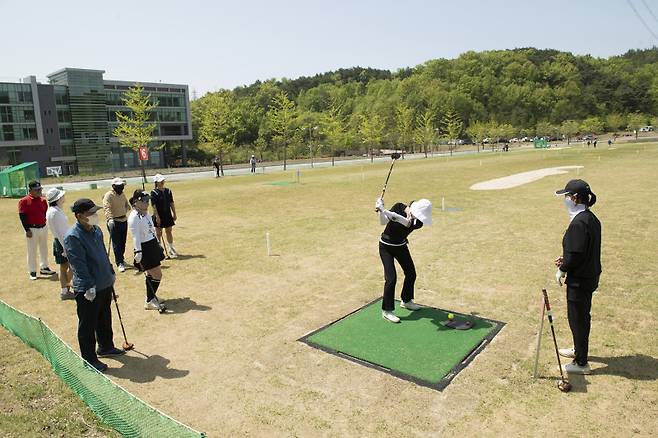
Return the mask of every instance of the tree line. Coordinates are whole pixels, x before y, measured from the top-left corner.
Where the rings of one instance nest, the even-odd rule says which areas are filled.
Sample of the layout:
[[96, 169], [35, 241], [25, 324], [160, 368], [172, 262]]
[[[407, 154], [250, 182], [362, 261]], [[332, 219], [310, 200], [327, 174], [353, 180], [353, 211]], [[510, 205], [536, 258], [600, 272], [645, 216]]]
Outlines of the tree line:
[[258, 81], [251, 85], [209, 93], [191, 103], [194, 141], [187, 155], [193, 160], [206, 163], [216, 156], [222, 162], [245, 161], [252, 153], [263, 159], [286, 159], [321, 155], [334, 156], [350, 153], [365, 153], [374, 149], [404, 149], [410, 151], [424, 151], [439, 144], [455, 147], [458, 139], [467, 138], [479, 143], [485, 138], [524, 136], [572, 136], [641, 128], [654, 123], [658, 110], [658, 48], [654, 47], [604, 59], [551, 50], [528, 48], [465, 53], [453, 60], [433, 59], [413, 68], [405, 68], [394, 72], [358, 67], [293, 79]]

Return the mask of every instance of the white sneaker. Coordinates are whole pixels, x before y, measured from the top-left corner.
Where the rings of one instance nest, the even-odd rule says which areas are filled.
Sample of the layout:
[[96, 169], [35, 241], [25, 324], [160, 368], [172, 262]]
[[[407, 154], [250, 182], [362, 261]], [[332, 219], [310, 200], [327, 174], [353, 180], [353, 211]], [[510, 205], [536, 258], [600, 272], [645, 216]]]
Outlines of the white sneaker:
[[382, 317], [390, 322], [395, 323], [400, 323], [400, 318], [396, 316], [393, 312], [389, 311], [382, 311]]
[[562, 349], [559, 349], [558, 351], [560, 356], [567, 358], [571, 358], [571, 359], [575, 358], [575, 352], [574, 348], [566, 348]]
[[171, 259], [172, 258], [177, 258], [178, 256], [178, 254], [175, 248], [172, 244], [169, 244], [169, 250]]
[[160, 304], [154, 299], [152, 299], [152, 300], [145, 303], [144, 308], [146, 310], [159, 310], [160, 308]]
[[564, 370], [568, 373], [573, 374], [579, 374], [588, 375], [592, 373], [592, 371], [588, 363], [584, 366], [581, 366], [574, 362], [571, 363], [567, 364], [564, 366]]
[[29, 275], [30, 280], [32, 280], [33, 281], [38, 279], [37, 274], [36, 272], [30, 272]]
[[409, 310], [414, 311], [418, 310], [422, 308], [423, 307], [413, 302], [413, 300], [411, 300], [407, 302], [406, 303], [401, 301], [400, 304], [400, 306]]
[[118, 266], [119, 273], [120, 272], [125, 272], [126, 268], [124, 263], [120, 263]]

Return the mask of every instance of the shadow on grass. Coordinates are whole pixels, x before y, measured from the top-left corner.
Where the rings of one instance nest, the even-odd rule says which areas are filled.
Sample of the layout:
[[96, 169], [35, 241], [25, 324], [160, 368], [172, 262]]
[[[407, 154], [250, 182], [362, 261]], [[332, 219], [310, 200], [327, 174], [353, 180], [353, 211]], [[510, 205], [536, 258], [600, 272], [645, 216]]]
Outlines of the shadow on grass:
[[176, 258], [175, 260], [187, 260], [191, 259], [204, 258], [205, 260], [206, 256], [202, 254], [191, 255], [193, 254], [187, 255], [183, 255], [179, 254]]
[[160, 355], [155, 355], [143, 357], [133, 356], [129, 353], [125, 355], [112, 358], [123, 365], [119, 368], [114, 368], [109, 360], [109, 366], [105, 373], [114, 377], [128, 379], [133, 382], [140, 383], [152, 382], [158, 377], [165, 379], [175, 379], [184, 377], [189, 374], [189, 370], [181, 370], [169, 367], [170, 360]]
[[185, 313], [191, 311], [207, 311], [212, 309], [212, 307], [204, 305], [199, 304], [195, 301], [188, 297], [183, 297], [181, 298], [166, 299], [164, 303], [167, 309], [167, 314], [176, 313]]
[[593, 368], [592, 375], [612, 375], [629, 378], [635, 380], [658, 380], [658, 359], [644, 354], [637, 354], [630, 356], [608, 357], [589, 356], [590, 361], [596, 363], [602, 363], [607, 366], [601, 367]]
[[[416, 311], [412, 311], [408, 316], [400, 316], [400, 321], [411, 321], [423, 319], [431, 319], [432, 324], [436, 325], [439, 331], [446, 330], [453, 330], [453, 328], [447, 327], [442, 323], [448, 320], [447, 315], [450, 312], [442, 310], [428, 307]], [[477, 317], [471, 317], [455, 313], [456, 319], [469, 321], [473, 323], [472, 329], [492, 328], [493, 324]]]

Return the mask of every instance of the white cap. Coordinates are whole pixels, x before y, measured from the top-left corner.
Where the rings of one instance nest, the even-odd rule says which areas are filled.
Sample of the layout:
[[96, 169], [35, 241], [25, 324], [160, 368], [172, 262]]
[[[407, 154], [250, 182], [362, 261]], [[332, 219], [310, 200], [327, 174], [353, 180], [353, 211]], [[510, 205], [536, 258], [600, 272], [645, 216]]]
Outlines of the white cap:
[[111, 184], [112, 185], [125, 185], [126, 183], [126, 181], [120, 177], [116, 177], [112, 179]]
[[429, 200], [425, 199], [421, 199], [412, 203], [410, 207], [411, 214], [425, 225], [432, 225], [432, 204]]
[[50, 203], [54, 202], [60, 199], [65, 195], [65, 191], [61, 190], [57, 188], [52, 188], [48, 190], [47, 195], [47, 202]]
[[153, 177], [153, 181], [156, 183], [165, 181], [165, 180], [164, 176], [158, 173]]

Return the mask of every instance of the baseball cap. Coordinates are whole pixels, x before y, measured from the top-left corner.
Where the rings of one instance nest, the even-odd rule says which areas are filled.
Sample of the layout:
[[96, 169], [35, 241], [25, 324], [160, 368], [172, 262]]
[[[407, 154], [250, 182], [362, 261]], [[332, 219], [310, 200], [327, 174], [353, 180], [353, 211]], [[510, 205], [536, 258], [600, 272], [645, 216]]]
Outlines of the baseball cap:
[[164, 176], [158, 173], [154, 176], [153, 181], [157, 183], [157, 182], [161, 182], [166, 180], [165, 179]]
[[57, 188], [52, 188], [48, 190], [46, 198], [47, 198], [47, 202], [50, 203], [54, 202], [60, 199], [65, 195], [65, 191]]
[[140, 201], [147, 202], [150, 200], [150, 196], [148, 192], [139, 190], [135, 190], [134, 194], [133, 195], [129, 201], [132, 205], [135, 201], [139, 200]]
[[28, 186], [30, 190], [34, 189], [38, 189], [41, 188], [41, 185], [39, 181], [33, 180], [28, 183]]
[[588, 183], [581, 179], [574, 179], [569, 181], [566, 185], [564, 189], [557, 190], [555, 193], [557, 195], [571, 194], [588, 195], [592, 193], [590, 187]]
[[126, 181], [120, 177], [116, 177], [112, 179], [111, 184], [112, 185], [125, 185], [126, 183]]
[[71, 208], [72, 212], [76, 214], [89, 212], [93, 213], [101, 209], [101, 207], [95, 204], [91, 199], [86, 198], [82, 198], [75, 201]]

